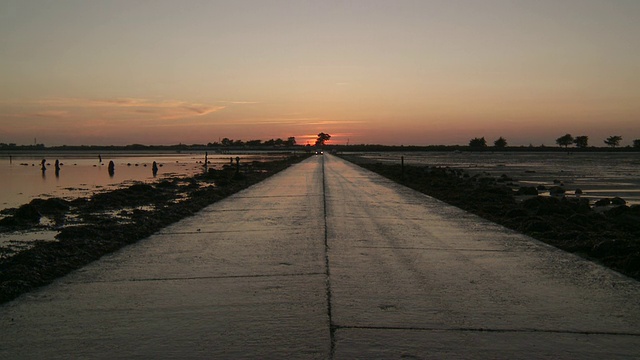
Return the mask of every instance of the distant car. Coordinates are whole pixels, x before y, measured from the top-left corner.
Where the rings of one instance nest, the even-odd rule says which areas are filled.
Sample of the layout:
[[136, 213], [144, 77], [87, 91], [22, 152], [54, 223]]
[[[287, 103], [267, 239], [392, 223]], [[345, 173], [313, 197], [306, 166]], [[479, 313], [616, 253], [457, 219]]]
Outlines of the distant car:
[[315, 154], [318, 155], [323, 155], [323, 151], [321, 150], [316, 150]]

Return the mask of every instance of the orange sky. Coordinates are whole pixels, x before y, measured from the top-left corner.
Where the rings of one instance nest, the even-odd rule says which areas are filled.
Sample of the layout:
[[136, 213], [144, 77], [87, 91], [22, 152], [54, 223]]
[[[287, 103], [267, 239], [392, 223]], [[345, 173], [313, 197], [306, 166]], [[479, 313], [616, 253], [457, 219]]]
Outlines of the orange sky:
[[553, 145], [556, 138], [566, 133], [589, 136], [590, 145], [603, 145], [603, 139], [611, 135], [623, 135], [623, 146], [640, 137], [640, 21], [640, 2], [633, 0], [599, 1], [590, 0], [536, 1], [406, 1], [181, 1], [9, 1], [0, 3], [0, 142], [30, 144], [35, 140], [48, 146], [87, 144], [99, 145], [205, 143], [226, 137], [245, 140], [296, 137], [299, 143], [320, 132], [330, 133], [334, 143], [427, 145], [434, 144], [467, 144], [470, 138], [484, 136], [490, 143], [501, 135], [512, 145]]

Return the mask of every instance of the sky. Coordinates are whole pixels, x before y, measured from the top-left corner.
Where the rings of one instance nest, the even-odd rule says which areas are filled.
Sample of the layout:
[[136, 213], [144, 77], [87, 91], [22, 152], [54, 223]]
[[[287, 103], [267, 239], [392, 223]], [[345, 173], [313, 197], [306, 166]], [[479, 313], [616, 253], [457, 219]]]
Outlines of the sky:
[[640, 136], [640, 0], [387, 0], [279, 0], [182, 0], [0, 0], [0, 143], [60, 145], [204, 144], [226, 138], [246, 140], [296, 137], [298, 144], [312, 143], [319, 131], [333, 135], [329, 144], [466, 145], [473, 137], [485, 137], [489, 144], [502, 135], [510, 145], [555, 145], [555, 139], [565, 134], [589, 136], [589, 145], [603, 146], [605, 137], [621, 134], [624, 147]]

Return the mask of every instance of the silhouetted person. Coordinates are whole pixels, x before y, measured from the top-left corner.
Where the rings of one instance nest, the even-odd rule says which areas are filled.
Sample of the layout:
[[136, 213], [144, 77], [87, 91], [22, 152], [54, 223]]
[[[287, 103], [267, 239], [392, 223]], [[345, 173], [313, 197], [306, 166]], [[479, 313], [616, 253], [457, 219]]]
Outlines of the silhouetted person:
[[41, 169], [43, 172], [47, 170], [46, 165], [46, 159], [42, 159], [41, 164]]
[[58, 159], [56, 159], [55, 164], [55, 176], [58, 177], [59, 177], [60, 169], [60, 163]]
[[115, 172], [115, 165], [113, 161], [110, 161], [108, 165], [108, 172], [111, 177], [113, 177]]
[[102, 163], [102, 158], [100, 154], [99, 155], [99, 163]]
[[158, 167], [156, 161], [154, 161], [152, 165], [152, 171], [154, 178], [157, 175], [158, 171]]

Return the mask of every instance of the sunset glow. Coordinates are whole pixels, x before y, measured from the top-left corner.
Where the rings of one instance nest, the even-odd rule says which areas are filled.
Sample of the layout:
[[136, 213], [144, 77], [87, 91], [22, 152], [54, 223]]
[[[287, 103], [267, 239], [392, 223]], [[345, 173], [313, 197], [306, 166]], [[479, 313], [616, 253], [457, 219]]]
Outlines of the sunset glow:
[[92, 144], [99, 145], [209, 143], [225, 137], [246, 140], [296, 137], [298, 144], [312, 143], [319, 132], [330, 133], [332, 143], [406, 145], [467, 144], [470, 138], [483, 136], [491, 142], [502, 135], [512, 145], [551, 145], [562, 134], [588, 135], [592, 145], [601, 146], [605, 137], [621, 133], [625, 147], [640, 136], [640, 12], [640, 0], [447, 1], [301, 1], [291, 0], [269, 1], [83, 1], [79, 0], [37, 1], [4, 0], [0, 2], [0, 143], [30, 144], [36, 139], [48, 146]]

